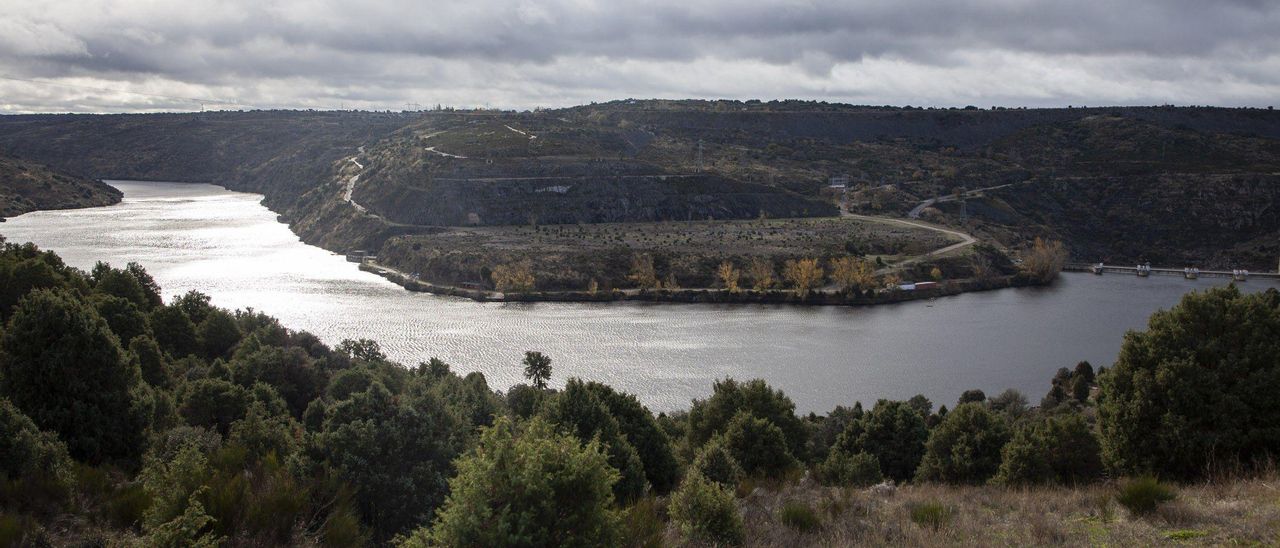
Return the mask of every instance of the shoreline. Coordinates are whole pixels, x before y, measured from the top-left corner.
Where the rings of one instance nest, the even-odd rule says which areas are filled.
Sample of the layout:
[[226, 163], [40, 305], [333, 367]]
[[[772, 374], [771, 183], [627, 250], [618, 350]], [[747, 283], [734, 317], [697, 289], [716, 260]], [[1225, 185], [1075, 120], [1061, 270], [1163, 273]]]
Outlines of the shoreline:
[[627, 301], [684, 304], [779, 304], [809, 306], [872, 306], [898, 303], [977, 292], [1011, 288], [1047, 285], [1017, 275], [996, 277], [986, 280], [949, 280], [939, 283], [937, 289], [881, 291], [870, 296], [847, 294], [841, 292], [816, 290], [802, 299], [791, 290], [773, 290], [767, 291], [743, 290], [734, 294], [722, 289], [705, 288], [640, 290], [576, 291], [542, 291], [522, 293], [506, 293], [441, 285], [415, 279], [391, 267], [370, 262], [363, 262], [358, 265], [359, 270], [378, 275], [409, 291], [464, 298], [479, 302], [547, 302], [570, 303], [602, 303]]

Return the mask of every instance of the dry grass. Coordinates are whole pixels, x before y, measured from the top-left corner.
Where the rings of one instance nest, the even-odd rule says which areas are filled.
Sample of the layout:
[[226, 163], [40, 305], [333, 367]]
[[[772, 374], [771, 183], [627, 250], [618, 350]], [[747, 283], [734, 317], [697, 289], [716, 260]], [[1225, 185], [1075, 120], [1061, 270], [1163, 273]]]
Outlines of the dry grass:
[[[773, 491], [760, 488], [739, 500], [749, 546], [1032, 546], [1055, 545], [1080, 546], [1145, 546], [1174, 544], [1271, 546], [1280, 544], [1280, 479], [1272, 474], [1260, 479], [1233, 480], [1178, 486], [1178, 498], [1145, 517], [1131, 515], [1113, 500], [1118, 487], [1104, 483], [1078, 488], [1050, 487], [1015, 489], [991, 486], [957, 487], [934, 485], [904, 486], [891, 495], [874, 495], [869, 490], [828, 488], [802, 481]], [[802, 501], [816, 509], [821, 521], [816, 531], [804, 533], [779, 522], [780, 510], [790, 501]], [[912, 519], [912, 509], [939, 505], [953, 511], [939, 522], [918, 523]], [[689, 545], [670, 526], [664, 538], [670, 546]]]

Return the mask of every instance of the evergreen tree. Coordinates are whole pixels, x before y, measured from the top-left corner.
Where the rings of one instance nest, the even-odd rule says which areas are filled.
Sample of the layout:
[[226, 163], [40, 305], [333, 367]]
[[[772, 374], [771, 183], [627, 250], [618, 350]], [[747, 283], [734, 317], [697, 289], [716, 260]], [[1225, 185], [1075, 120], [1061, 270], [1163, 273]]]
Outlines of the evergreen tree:
[[67, 443], [69, 452], [74, 458], [94, 463], [119, 459], [131, 460], [138, 456], [147, 419], [135, 406], [135, 389], [142, 380], [137, 367], [127, 360], [116, 337], [96, 311], [65, 290], [36, 290], [19, 302], [0, 342], [0, 378], [4, 394], [42, 429], [54, 431]]

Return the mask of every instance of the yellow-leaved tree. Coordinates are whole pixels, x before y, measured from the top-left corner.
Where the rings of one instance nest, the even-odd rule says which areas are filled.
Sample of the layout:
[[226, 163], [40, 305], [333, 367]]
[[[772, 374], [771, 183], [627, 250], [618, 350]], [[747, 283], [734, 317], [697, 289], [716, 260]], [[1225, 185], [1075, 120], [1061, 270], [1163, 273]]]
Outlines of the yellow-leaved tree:
[[721, 263], [717, 270], [717, 276], [725, 288], [731, 293], [736, 293], [740, 291], [739, 282], [740, 272], [731, 261], [726, 260]]
[[748, 275], [752, 282], [754, 291], [765, 291], [772, 288], [775, 284], [775, 270], [772, 261], [759, 257], [753, 257], [748, 266]]
[[531, 260], [524, 260], [497, 266], [492, 271], [491, 278], [497, 290], [503, 292], [525, 292], [533, 290], [535, 286], [535, 278], [533, 274]]
[[1047, 283], [1056, 278], [1061, 271], [1067, 259], [1067, 252], [1060, 241], [1046, 240], [1036, 237], [1032, 247], [1023, 257], [1022, 269], [1031, 277], [1041, 282]]
[[843, 291], [847, 292], [854, 289], [865, 291], [876, 288], [876, 281], [873, 263], [856, 257], [848, 256], [830, 260], [831, 274], [831, 280]]
[[654, 265], [652, 256], [646, 252], [633, 255], [631, 269], [628, 279], [642, 289], [658, 288], [660, 284]]
[[824, 271], [819, 265], [818, 259], [809, 259], [789, 260], [785, 263], [784, 272], [784, 277], [792, 286], [801, 298], [807, 297], [811, 290], [820, 284], [824, 275]]

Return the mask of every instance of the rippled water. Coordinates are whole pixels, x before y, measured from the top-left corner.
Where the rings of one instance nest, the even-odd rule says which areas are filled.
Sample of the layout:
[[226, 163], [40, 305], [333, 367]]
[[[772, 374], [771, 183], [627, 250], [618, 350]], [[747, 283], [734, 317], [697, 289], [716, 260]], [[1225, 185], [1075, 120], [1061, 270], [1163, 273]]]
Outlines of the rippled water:
[[[1012, 289], [870, 308], [633, 304], [490, 304], [408, 292], [322, 249], [304, 245], [255, 196], [199, 184], [111, 182], [125, 193], [124, 202], [110, 207], [29, 213], [0, 224], [0, 232], [13, 241], [30, 241], [61, 254], [69, 264], [86, 269], [101, 259], [120, 266], [131, 260], [144, 264], [170, 296], [194, 289], [210, 294], [215, 305], [232, 308], [252, 307], [280, 318], [285, 325], [313, 332], [329, 343], [360, 337], [377, 339], [393, 359], [410, 364], [438, 355], [459, 371], [483, 371], [493, 387], [503, 390], [521, 380], [519, 362], [525, 350], [540, 350], [553, 357], [554, 385], [572, 376], [602, 381], [634, 394], [657, 411], [686, 408], [692, 398], [708, 395], [713, 379], [763, 377], [792, 396], [801, 412], [823, 412], [839, 404], [925, 394], [937, 404], [952, 404], [964, 389], [981, 388], [990, 394], [1013, 386], [1039, 401], [1055, 369], [1086, 359], [1099, 366], [1115, 360], [1125, 330], [1143, 326], [1149, 313], [1175, 303], [1184, 292], [1226, 280], [1187, 281], [1170, 277], [1067, 275], [1051, 288]], [[1244, 287], [1258, 289], [1276, 284], [1251, 280]]]

